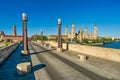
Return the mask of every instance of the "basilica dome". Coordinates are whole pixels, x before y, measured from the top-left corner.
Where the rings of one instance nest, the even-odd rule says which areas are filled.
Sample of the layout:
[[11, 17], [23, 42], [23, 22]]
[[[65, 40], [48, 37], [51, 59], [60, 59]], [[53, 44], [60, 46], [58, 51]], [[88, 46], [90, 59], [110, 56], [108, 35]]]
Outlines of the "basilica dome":
[[5, 35], [3, 31], [0, 31], [0, 36], [3, 35]]

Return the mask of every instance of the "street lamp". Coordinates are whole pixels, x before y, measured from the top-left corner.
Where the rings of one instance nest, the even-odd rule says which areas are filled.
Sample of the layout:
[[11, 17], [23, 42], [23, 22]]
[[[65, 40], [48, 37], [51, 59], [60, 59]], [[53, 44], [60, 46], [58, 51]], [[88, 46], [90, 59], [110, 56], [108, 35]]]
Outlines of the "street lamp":
[[58, 19], [58, 46], [57, 50], [58, 52], [62, 52], [62, 47], [61, 34], [61, 27], [62, 23], [61, 19]]
[[43, 44], [43, 30], [41, 28], [41, 44]]
[[29, 51], [28, 53], [28, 45], [27, 32], [27, 22], [28, 18], [26, 13], [23, 13], [22, 16], [23, 29], [23, 49], [22, 53], [25, 55], [28, 55]]

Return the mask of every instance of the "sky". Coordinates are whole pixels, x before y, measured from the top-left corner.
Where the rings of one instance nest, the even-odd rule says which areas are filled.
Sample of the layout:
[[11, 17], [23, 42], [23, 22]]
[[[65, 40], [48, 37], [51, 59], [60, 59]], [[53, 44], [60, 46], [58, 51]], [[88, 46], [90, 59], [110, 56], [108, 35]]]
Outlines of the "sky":
[[107, 37], [111, 36], [120, 38], [120, 1], [118, 0], [0, 0], [0, 31], [2, 30], [7, 35], [11, 35], [13, 30], [13, 25], [16, 24], [17, 32], [18, 35], [22, 35], [22, 13], [27, 13], [28, 17], [28, 22], [27, 26], [28, 30], [28, 35], [29, 37], [35, 34], [40, 35], [41, 28], [43, 31], [45, 36], [57, 34], [58, 27], [57, 25], [57, 21], [59, 17], [62, 21], [62, 34], [65, 34], [65, 27], [68, 26], [69, 30], [69, 32], [71, 32], [72, 22], [76, 23], [75, 24], [76, 30], [78, 32], [81, 26], [83, 30], [84, 29], [87, 27], [88, 27], [88, 31], [89, 33], [93, 33], [93, 29], [95, 24], [97, 25], [98, 29], [98, 35]]

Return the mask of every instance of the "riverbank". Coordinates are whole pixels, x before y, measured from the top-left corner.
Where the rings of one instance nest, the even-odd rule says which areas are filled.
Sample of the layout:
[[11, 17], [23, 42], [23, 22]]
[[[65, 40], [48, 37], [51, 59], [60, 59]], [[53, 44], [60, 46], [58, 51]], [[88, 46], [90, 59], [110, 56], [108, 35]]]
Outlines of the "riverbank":
[[98, 46], [99, 47], [100, 46], [101, 48], [102, 45], [113, 44], [117, 42], [120, 42], [120, 41], [110, 41], [112, 42], [108, 42], [96, 43], [80, 43], [80, 45], [84, 45], [93, 46]]

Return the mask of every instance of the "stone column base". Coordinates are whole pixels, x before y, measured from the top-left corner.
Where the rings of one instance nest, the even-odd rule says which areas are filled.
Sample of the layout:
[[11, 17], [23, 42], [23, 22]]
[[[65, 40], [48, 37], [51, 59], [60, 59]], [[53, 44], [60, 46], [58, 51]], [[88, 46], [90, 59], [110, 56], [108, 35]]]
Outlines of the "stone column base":
[[31, 63], [29, 62], [23, 62], [18, 64], [17, 65], [16, 67], [17, 71], [17, 75], [21, 75], [19, 76], [25, 75], [31, 72]]
[[57, 48], [57, 52], [62, 52], [62, 48]]
[[29, 55], [29, 51], [27, 50], [23, 50], [20, 52], [24, 55]]

